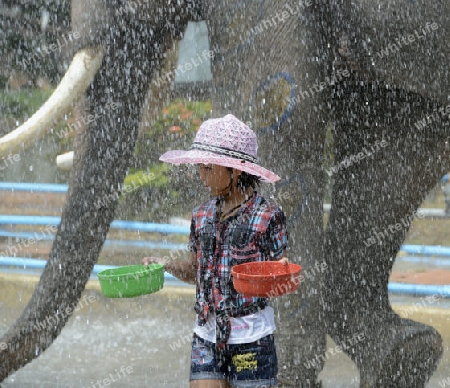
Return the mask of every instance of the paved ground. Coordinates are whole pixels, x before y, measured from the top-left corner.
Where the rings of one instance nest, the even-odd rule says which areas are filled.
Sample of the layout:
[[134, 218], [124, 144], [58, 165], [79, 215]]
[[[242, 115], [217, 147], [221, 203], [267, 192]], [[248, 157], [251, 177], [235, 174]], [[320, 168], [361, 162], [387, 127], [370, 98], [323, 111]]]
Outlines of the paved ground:
[[[93, 387], [97, 380], [110, 379], [112, 387], [167, 387], [172, 388], [187, 387], [189, 360], [189, 341], [194, 318], [192, 311], [194, 296], [192, 288], [165, 287], [160, 293], [126, 300], [104, 298], [98, 290], [98, 282], [91, 281], [85, 294], [86, 298], [52, 346], [37, 359], [12, 375], [2, 384], [3, 388], [21, 387], [26, 388], [68, 388]], [[31, 295], [36, 278], [0, 273], [0, 335], [18, 317]], [[446, 301], [439, 301], [436, 305], [412, 309], [411, 318], [433, 325], [441, 332], [445, 341], [445, 353], [438, 369], [429, 384], [429, 388], [441, 388], [442, 379], [450, 377], [450, 307]], [[329, 357], [321, 375], [325, 388], [359, 387], [358, 371], [348, 357], [341, 354]], [[397, 311], [404, 311], [419, 302], [419, 298], [396, 297], [391, 299]], [[328, 349], [335, 346], [329, 338]]]
[[[12, 375], [2, 384], [2, 388], [25, 387], [47, 388], [91, 387], [99, 380], [110, 378], [113, 387], [187, 387], [189, 360], [189, 344], [194, 318], [192, 307], [194, 300], [192, 289], [167, 287], [157, 294], [128, 300], [113, 300], [104, 298], [98, 290], [98, 282], [91, 282], [86, 293], [94, 302], [84, 303], [69, 321], [66, 327], [51, 347], [37, 359]], [[425, 299], [396, 296], [390, 299], [398, 312], [407, 312], [408, 317], [435, 326], [445, 339], [445, 352], [438, 369], [429, 384], [429, 388], [443, 388], [444, 379], [450, 379], [450, 299], [442, 300], [432, 304], [424, 303]], [[0, 273], [0, 336], [20, 314], [31, 295], [37, 277], [30, 276], [22, 277], [12, 274]], [[14, 193], [0, 192], [0, 214], [35, 214], [60, 215], [64, 200], [64, 195], [34, 194], [18, 196]], [[450, 271], [444, 267], [427, 264], [413, 264], [397, 260], [390, 281], [407, 282], [422, 284], [450, 284]], [[325, 388], [359, 387], [358, 371], [347, 356], [340, 354], [329, 358], [321, 375]], [[146, 253], [141, 250], [123, 252], [118, 248], [104, 248], [103, 257], [109, 264], [121, 259], [120, 264], [135, 262]], [[20, 252], [20, 256], [40, 257], [45, 258], [50, 248], [49, 243], [40, 243]], [[4, 241], [0, 246], [0, 251], [12, 242]], [[334, 348], [333, 342], [329, 339], [327, 348]], [[36, 201], [41, 204], [37, 208]]]

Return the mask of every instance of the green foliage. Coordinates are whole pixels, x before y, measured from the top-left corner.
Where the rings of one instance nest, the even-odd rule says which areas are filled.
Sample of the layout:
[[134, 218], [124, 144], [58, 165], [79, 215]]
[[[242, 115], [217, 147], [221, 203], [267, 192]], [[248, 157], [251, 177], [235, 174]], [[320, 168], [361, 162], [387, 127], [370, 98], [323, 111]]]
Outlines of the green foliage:
[[[169, 168], [167, 164], [161, 164], [158, 157], [167, 150], [178, 148], [182, 149], [186, 148], [186, 143], [190, 145], [201, 123], [209, 117], [211, 109], [211, 101], [201, 102], [176, 99], [164, 108], [161, 113], [151, 127], [144, 129], [137, 143], [135, 150], [136, 165], [137, 169], [127, 176], [125, 183], [142, 180], [142, 175], [134, 175], [143, 173], [150, 166], [150, 173], [153, 173], [155, 178], [147, 186], [158, 187], [168, 186], [170, 184], [168, 176]], [[169, 190], [172, 197], [177, 195], [176, 190]]]
[[34, 114], [44, 103], [50, 96], [54, 90], [31, 89], [33, 90], [21, 90], [4, 92], [4, 91], [0, 92], [0, 110], [2, 118], [15, 118], [16, 120], [25, 119]]
[[148, 170], [134, 170], [125, 177], [124, 184], [122, 192], [123, 197], [126, 197], [128, 193], [131, 189], [135, 190], [144, 188], [149, 187], [161, 187], [166, 186], [169, 182], [167, 175], [169, 170], [169, 166], [160, 162], [159, 164], [151, 166]]
[[149, 127], [144, 129], [138, 142], [135, 154], [138, 165], [142, 166], [149, 163], [158, 163], [159, 155], [164, 152], [173, 149], [185, 149], [190, 146], [201, 123], [210, 117], [211, 105], [211, 101], [202, 102], [177, 99], [164, 108], [154, 123]]
[[[165, 107], [152, 125], [142, 130], [135, 149], [134, 169], [128, 175], [125, 180], [125, 185], [140, 185], [139, 189], [132, 191], [128, 195], [124, 194], [118, 210], [122, 218], [131, 219], [151, 220], [165, 222], [170, 216], [183, 214], [186, 210], [189, 194], [186, 188], [186, 183], [187, 176], [180, 174], [178, 167], [175, 175], [168, 164], [159, 162], [160, 155], [171, 149], [186, 149], [190, 146], [201, 123], [210, 117], [211, 105], [210, 101], [204, 102], [190, 101], [177, 99]], [[144, 174], [147, 170], [152, 178], [144, 182]]]
[[177, 99], [162, 110], [162, 113], [154, 124], [152, 132], [156, 134], [162, 134], [166, 131], [173, 133], [178, 133], [181, 135], [195, 134], [201, 123], [203, 121], [209, 117], [211, 109], [211, 102], [200, 102]]

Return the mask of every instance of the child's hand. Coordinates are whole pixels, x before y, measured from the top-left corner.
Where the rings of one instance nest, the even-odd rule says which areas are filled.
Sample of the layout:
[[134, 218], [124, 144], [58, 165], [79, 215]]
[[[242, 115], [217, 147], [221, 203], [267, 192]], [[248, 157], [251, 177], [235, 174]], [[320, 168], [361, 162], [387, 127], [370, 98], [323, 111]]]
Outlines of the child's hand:
[[167, 264], [167, 260], [162, 258], [154, 257], [144, 257], [141, 262], [144, 266], [148, 266], [150, 264], [154, 263], [159, 264], [163, 264], [163, 265]]
[[279, 260], [278, 261], [280, 262], [284, 264], [284, 265], [288, 265], [289, 263], [289, 261], [287, 257], [283, 257]]

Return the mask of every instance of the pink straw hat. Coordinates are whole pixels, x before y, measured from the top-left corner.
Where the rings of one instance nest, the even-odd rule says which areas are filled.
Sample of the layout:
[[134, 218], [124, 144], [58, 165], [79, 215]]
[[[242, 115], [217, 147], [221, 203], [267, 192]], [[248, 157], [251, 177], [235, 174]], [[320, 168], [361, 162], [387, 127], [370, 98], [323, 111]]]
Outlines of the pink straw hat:
[[257, 164], [257, 139], [255, 133], [246, 125], [230, 113], [223, 118], [211, 119], [205, 121], [200, 127], [192, 145], [188, 151], [178, 150], [169, 151], [163, 154], [160, 158], [161, 161], [175, 164], [215, 164], [240, 170], [259, 177], [265, 182], [273, 183], [281, 179], [278, 175], [264, 168]]

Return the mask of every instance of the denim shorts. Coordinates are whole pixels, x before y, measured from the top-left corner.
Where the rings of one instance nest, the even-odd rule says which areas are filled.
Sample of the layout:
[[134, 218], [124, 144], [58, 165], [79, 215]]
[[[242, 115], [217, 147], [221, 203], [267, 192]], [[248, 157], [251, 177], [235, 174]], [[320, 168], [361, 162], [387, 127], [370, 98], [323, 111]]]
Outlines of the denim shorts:
[[217, 380], [215, 379], [227, 380], [232, 387], [247, 388], [254, 388], [275, 387], [277, 383], [278, 364], [274, 340], [274, 336], [271, 334], [251, 343], [231, 345], [227, 345], [225, 352], [225, 362], [219, 366], [216, 356], [216, 349], [215, 344], [201, 338], [194, 333], [192, 344], [191, 365], [190, 380]]

